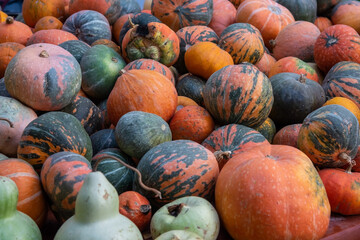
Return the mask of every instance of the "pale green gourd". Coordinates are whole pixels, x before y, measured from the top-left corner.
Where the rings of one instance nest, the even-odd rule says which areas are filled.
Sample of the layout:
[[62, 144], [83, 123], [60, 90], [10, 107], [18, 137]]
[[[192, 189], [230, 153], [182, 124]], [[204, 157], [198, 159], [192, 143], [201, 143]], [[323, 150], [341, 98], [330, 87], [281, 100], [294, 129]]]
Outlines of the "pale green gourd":
[[193, 232], [185, 230], [173, 230], [166, 232], [157, 237], [155, 240], [203, 240], [203, 238]]
[[9, 178], [0, 175], [0, 240], [41, 240], [42, 238], [41, 233], [36, 223], [27, 215], [21, 212], [17, 211], [16, 207], [18, 200], [18, 189], [14, 181]]
[[91, 172], [86, 177], [76, 199], [75, 211], [75, 215], [68, 219], [60, 228], [56, 234], [54, 240], [100, 240], [142, 240], [142, 234], [133, 222], [119, 213], [119, 201], [117, 192], [111, 184], [101, 172]]

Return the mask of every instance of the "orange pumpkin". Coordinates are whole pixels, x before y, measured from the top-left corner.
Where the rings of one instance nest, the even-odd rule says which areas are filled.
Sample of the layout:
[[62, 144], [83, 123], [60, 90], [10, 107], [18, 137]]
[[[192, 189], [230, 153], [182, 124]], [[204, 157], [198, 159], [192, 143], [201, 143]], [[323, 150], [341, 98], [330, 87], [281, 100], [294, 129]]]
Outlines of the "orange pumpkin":
[[234, 64], [232, 56], [227, 52], [219, 47], [215, 43], [209, 42], [199, 42], [187, 49], [185, 53], [185, 65], [189, 72], [195, 75], [208, 79], [213, 73], [222, 68], [226, 66]]
[[318, 28], [320, 31], [321, 33], [324, 30], [328, 27], [332, 26], [333, 24], [330, 19], [326, 17], [323, 17], [319, 16], [321, 17], [317, 17], [314, 23]]
[[6, 42], [4, 43], [0, 43], [0, 78], [4, 77], [5, 71], [7, 66], [11, 60], [19, 51], [25, 47], [24, 45], [14, 42]]
[[333, 9], [331, 13], [331, 21], [335, 24], [344, 24], [349, 26], [353, 28], [360, 34], [360, 2], [356, 1], [357, 0], [354, 0], [350, 1], [342, 1], [337, 4]]
[[292, 125], [288, 125], [280, 129], [275, 135], [273, 139], [273, 144], [278, 145], [286, 145], [291, 146], [297, 148], [297, 141], [300, 128], [302, 124], [290, 124]]
[[233, 239], [265, 240], [280, 239], [319, 239], [324, 236], [329, 225], [331, 211], [325, 188], [319, 176], [310, 159], [298, 149], [289, 146], [275, 145], [268, 144], [255, 147], [230, 159], [222, 169], [216, 182], [215, 195], [216, 208], [226, 229]]
[[256, 67], [262, 72], [269, 77], [269, 74], [270, 70], [275, 63], [276, 63], [276, 59], [268, 53], [264, 52], [264, 54], [260, 60], [260, 61], [255, 64]]
[[209, 27], [215, 31], [218, 36], [220, 36], [224, 29], [235, 22], [236, 14], [236, 9], [232, 3], [228, 0], [213, 0], [213, 14], [210, 22], [207, 27]]
[[165, 76], [155, 71], [140, 69], [142, 70], [133, 69], [128, 71], [124, 71], [117, 80], [108, 98], [107, 105], [108, 116], [112, 124], [116, 126], [117, 123], [121, 116], [130, 111], [140, 111], [149, 112], [158, 115], [168, 122], [175, 112], [177, 104], [177, 93], [174, 84]]
[[198, 106], [198, 105], [195, 101], [188, 97], [184, 96], [178, 96], [178, 104], [176, 110], [177, 111], [181, 109], [186, 106]]
[[31, 29], [25, 24], [21, 22], [14, 20], [14, 18], [9, 16], [10, 17], [7, 17], [5, 22], [0, 23], [0, 43], [11, 42], [15, 42], [23, 45], [27, 45], [26, 44], [28, 40], [33, 34]]
[[21, 211], [31, 217], [37, 224], [40, 228], [42, 226], [47, 215], [47, 205], [46, 198], [41, 185], [39, 176], [38, 175], [30, 164], [23, 160], [15, 158], [8, 158], [10, 159], [0, 160], [0, 176], [5, 176], [11, 178], [16, 184], [19, 191], [19, 194], [17, 206], [17, 210]]
[[128, 20], [128, 19], [133, 17], [135, 15], [132, 13], [128, 13], [130, 14], [126, 14], [117, 19], [113, 26], [112, 27], [112, 35], [114, 39], [118, 44], [119, 42], [119, 38], [121, 30], [124, 25]]
[[1, 11], [0, 12], [0, 23], [5, 22], [5, 21], [8, 16], [5, 12]]
[[281, 30], [286, 26], [291, 23], [295, 21], [294, 17], [288, 9], [272, 0], [247, 0], [242, 2], [237, 9], [236, 22], [250, 23], [251, 24], [260, 30], [265, 44], [267, 48], [272, 49], [269, 41], [275, 39]]
[[63, 30], [57, 29], [49, 29], [47, 30], [41, 30], [37, 32], [34, 33], [29, 39], [26, 44], [27, 46], [30, 45], [38, 43], [47, 43], [51, 44], [58, 45], [66, 41], [75, 40], [79, 40], [76, 36], [69, 32]]
[[52, 16], [46, 16], [38, 20], [34, 28], [34, 32], [41, 31], [39, 30], [57, 29], [62, 29], [63, 23], [58, 19]]
[[33, 0], [24, 0], [23, 3], [22, 8], [22, 12], [24, 20], [27, 25], [31, 27], [34, 27], [39, 19], [46, 16], [52, 16], [59, 19], [63, 21], [65, 20], [65, 11], [66, 1], [62, 0], [49, 0], [45, 1]]

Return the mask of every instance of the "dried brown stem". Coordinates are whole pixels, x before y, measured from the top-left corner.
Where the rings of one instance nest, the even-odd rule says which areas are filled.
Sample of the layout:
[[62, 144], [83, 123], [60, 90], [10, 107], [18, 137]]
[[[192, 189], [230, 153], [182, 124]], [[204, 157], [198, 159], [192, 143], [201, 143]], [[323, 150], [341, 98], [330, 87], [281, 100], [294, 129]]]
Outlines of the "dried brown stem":
[[343, 152], [341, 153], [340, 153], [338, 157], [339, 157], [340, 160], [345, 161], [349, 164], [349, 166], [346, 170], [347, 173], [351, 173], [352, 167], [356, 165], [356, 162], [353, 160], [351, 158], [347, 153]]
[[14, 128], [14, 124], [8, 119], [0, 117], [0, 121], [5, 121], [9, 124], [11, 128]]

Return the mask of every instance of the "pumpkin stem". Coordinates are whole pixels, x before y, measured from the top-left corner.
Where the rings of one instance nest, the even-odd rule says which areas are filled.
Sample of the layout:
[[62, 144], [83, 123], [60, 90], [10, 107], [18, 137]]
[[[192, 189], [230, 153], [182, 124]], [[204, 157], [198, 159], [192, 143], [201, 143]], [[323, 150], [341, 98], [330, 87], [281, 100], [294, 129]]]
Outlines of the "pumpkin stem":
[[349, 166], [346, 170], [347, 173], [351, 173], [351, 171], [352, 167], [356, 165], [356, 162], [353, 160], [351, 158], [347, 153], [343, 152], [344, 153], [340, 153], [338, 157], [339, 157], [340, 160], [345, 161], [349, 164]]
[[186, 204], [182, 203], [180, 204], [172, 205], [167, 207], [168, 211], [170, 214], [171, 215], [175, 217], [177, 217], [180, 213], [182, 209], [185, 205]]
[[132, 29], [133, 28], [136, 26], [132, 21], [131, 17], [129, 14], [128, 19], [129, 23]]
[[4, 121], [8, 122], [8, 123], [12, 129], [13, 127], [14, 129], [14, 124], [8, 119], [0, 117], [0, 121]]
[[300, 83], [305, 83], [306, 81], [306, 79], [305, 74], [301, 74], [299, 80]]
[[220, 151], [215, 151], [214, 154], [216, 158], [217, 161], [219, 162], [224, 159], [229, 159], [231, 155], [231, 151], [224, 151], [218, 150]]
[[272, 48], [274, 48], [276, 44], [276, 40], [272, 39], [273, 40], [269, 40], [269, 43]]
[[10, 16], [8, 16], [5, 21], [7, 23], [5, 24], [10, 24], [14, 23], [14, 18]]
[[42, 50], [40, 54], [39, 53], [39, 57], [46, 58], [50, 57], [49, 56], [48, 52], [46, 50]]
[[140, 171], [136, 168], [124, 162], [120, 159], [114, 156], [108, 155], [107, 155], [99, 158], [95, 163], [94, 167], [94, 171], [98, 170], [97, 169], [98, 164], [103, 160], [106, 159], [111, 159], [115, 160], [119, 162], [126, 167], [136, 172], [138, 179], [139, 184], [141, 187], [142, 188], [148, 191], [153, 191], [151, 192], [155, 193], [155, 197], [160, 197], [158, 198], [162, 199], [162, 196], [160, 191], [156, 189], [146, 186], [142, 181], [142, 177]]

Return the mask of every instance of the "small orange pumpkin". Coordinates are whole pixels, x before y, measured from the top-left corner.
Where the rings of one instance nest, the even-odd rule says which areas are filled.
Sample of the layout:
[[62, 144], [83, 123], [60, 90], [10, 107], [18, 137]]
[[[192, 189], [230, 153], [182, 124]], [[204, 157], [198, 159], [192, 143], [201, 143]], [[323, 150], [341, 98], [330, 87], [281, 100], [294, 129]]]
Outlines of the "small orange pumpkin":
[[25, 47], [24, 45], [14, 42], [7, 42], [3, 43], [0, 43], [0, 78], [4, 77], [5, 71], [7, 67], [7, 66], [11, 60], [19, 51]]
[[66, 41], [73, 40], [79, 40], [76, 36], [69, 32], [59, 29], [50, 29], [46, 30], [41, 30], [37, 32], [34, 33], [28, 40], [26, 44], [27, 46], [30, 45], [38, 43], [47, 43], [51, 44], [58, 45]]
[[21, 22], [14, 20], [14, 18], [10, 16], [8, 17], [7, 17], [5, 22], [0, 23], [0, 43], [9, 42], [15, 42], [19, 43], [25, 46], [29, 38], [33, 35], [32, 31], [29, 26]]
[[39, 30], [57, 29], [62, 29], [63, 23], [58, 19], [52, 16], [46, 16], [38, 20], [34, 28], [34, 32], [41, 31]]
[[332, 26], [333, 24], [330, 19], [326, 17], [320, 17], [322, 16], [318, 17], [317, 17], [314, 23], [318, 28], [321, 31], [319, 32], [323, 32], [323, 30], [324, 30], [328, 27]]
[[24, 20], [27, 25], [31, 27], [34, 27], [39, 19], [46, 16], [52, 16], [61, 20], [65, 20], [65, 11], [66, 1], [62, 0], [49, 0], [45, 1], [33, 0], [24, 0], [23, 3], [22, 8], [22, 12]]

